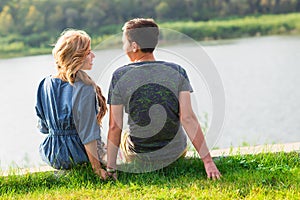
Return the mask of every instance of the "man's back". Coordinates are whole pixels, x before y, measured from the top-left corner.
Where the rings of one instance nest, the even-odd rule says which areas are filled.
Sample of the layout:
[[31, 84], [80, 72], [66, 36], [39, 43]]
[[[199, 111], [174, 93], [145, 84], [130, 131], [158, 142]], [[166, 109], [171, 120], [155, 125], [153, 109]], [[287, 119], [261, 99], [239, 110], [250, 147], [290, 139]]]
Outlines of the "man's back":
[[127, 144], [132, 152], [137, 153], [147, 153], [159, 150], [163, 150], [170, 155], [170, 153], [174, 155], [179, 154], [186, 148], [186, 137], [180, 125], [178, 96], [180, 91], [192, 91], [187, 75], [184, 69], [177, 64], [160, 61], [153, 61], [149, 62], [142, 62], [129, 64], [116, 70], [113, 75], [108, 98], [108, 104], [117, 105], [121, 104], [125, 106], [125, 111], [128, 115], [129, 135]]

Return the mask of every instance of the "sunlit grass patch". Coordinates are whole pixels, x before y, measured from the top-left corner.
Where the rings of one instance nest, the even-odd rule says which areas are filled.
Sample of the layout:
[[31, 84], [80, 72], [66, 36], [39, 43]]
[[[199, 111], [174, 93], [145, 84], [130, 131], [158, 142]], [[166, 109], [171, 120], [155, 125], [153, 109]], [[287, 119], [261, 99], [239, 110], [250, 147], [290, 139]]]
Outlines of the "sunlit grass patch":
[[1, 198], [14, 199], [200, 199], [239, 199], [243, 198], [250, 199], [264, 198], [269, 199], [297, 199], [300, 195], [300, 160], [299, 153], [295, 152], [289, 153], [279, 152], [281, 153], [264, 153], [256, 155], [240, 155], [216, 158], [215, 161], [223, 176], [221, 180], [217, 181], [207, 180], [202, 161], [197, 158], [188, 158], [179, 160], [167, 167], [153, 172], [139, 174], [119, 172], [119, 180], [116, 182], [110, 181], [101, 181], [98, 177], [94, 175], [89, 165], [79, 166], [71, 170], [62, 173], [54, 172], [44, 172], [22, 175], [23, 176], [12, 175], [5, 177], [0, 177], [0, 192]]

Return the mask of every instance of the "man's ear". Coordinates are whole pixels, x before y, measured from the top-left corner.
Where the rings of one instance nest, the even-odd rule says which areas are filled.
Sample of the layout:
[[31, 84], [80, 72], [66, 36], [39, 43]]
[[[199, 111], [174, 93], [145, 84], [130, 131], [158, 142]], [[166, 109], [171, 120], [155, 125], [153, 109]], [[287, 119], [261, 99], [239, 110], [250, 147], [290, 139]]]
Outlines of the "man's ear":
[[131, 44], [132, 50], [133, 52], [137, 52], [138, 51], [140, 47], [139, 46], [136, 42], [132, 42]]

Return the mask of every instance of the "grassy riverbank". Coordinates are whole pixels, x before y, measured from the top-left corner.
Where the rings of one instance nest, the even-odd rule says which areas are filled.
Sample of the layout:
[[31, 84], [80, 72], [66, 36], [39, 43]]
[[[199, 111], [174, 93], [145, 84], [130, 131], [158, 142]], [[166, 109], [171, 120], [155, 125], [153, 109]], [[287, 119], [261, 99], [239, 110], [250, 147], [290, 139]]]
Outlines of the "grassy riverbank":
[[[198, 41], [209, 40], [234, 38], [267, 35], [292, 34], [300, 34], [300, 13], [292, 13], [290, 14], [270, 15], [248, 16], [240, 18], [230, 18], [196, 22], [189, 21], [167, 22], [159, 23], [160, 27], [174, 30], [182, 33]], [[26, 37], [19, 35], [11, 35], [0, 38], [0, 58], [6, 58], [51, 53], [52, 46], [50, 44], [54, 43], [59, 33], [44, 33], [42, 34], [34, 34]], [[102, 28], [102, 33], [90, 33], [92, 36], [92, 46], [95, 46], [99, 44], [109, 36], [121, 32], [121, 25], [111, 25]], [[165, 35], [164, 38], [172, 38], [172, 35]]]
[[201, 40], [224, 39], [233, 38], [254, 36], [269, 35], [292, 34], [300, 34], [300, 13], [291, 13], [293, 14], [271, 15], [252, 16], [248, 16], [241, 18], [234, 18], [221, 20], [213, 20], [206, 22], [181, 22], [163, 23], [159, 26], [166, 28], [172, 29], [183, 33], [196, 40]]
[[176, 162], [164, 169], [150, 173], [140, 174], [120, 173], [118, 182], [107, 181], [105, 182], [100, 181], [91, 171], [90, 166], [83, 166], [69, 171], [64, 175], [56, 175], [52, 172], [43, 172], [19, 176], [15, 175], [11, 175], [7, 177], [0, 177], [0, 199], [299, 199], [300, 195], [300, 160], [299, 153], [294, 152], [290, 153], [280, 153], [267, 153], [255, 155], [241, 155], [217, 158], [216, 163], [223, 175], [222, 180], [218, 181], [207, 180], [205, 174], [202, 162], [197, 158], [184, 159]]

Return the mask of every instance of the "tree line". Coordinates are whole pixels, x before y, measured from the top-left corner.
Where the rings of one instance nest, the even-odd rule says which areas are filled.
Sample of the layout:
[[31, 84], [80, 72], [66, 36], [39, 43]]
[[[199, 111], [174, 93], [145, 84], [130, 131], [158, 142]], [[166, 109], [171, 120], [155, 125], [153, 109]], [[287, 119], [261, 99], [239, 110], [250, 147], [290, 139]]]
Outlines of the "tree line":
[[49, 41], [54, 40], [62, 30], [68, 27], [83, 29], [92, 35], [103, 35], [116, 33], [121, 31], [121, 26], [126, 20], [137, 17], [149, 17], [153, 18], [159, 22], [182, 21], [207, 21], [213, 19], [233, 18], [248, 15], [271, 14], [276, 14], [296, 12], [300, 12], [300, 0], [88, 0], [22, 0], [0, 0], [0, 36], [8, 38], [5, 42], [10, 42], [22, 38], [23, 42], [28, 46], [37, 47], [43, 45], [45, 41]]

